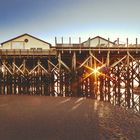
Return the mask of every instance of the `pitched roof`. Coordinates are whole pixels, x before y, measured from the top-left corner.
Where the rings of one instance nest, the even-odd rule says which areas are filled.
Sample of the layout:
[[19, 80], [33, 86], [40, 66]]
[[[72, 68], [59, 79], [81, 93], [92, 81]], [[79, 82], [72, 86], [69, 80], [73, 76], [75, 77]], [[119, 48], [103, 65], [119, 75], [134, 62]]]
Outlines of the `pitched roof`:
[[[103, 40], [108, 42], [108, 41], [113, 44], [115, 44], [115, 43], [104, 38], [99, 36], [96, 36], [96, 37], [89, 39], [91, 40], [95, 40], [93, 39], [99, 38]], [[86, 41], [82, 42], [82, 44], [88, 41], [87, 39]]]
[[33, 36], [29, 34], [25, 33], [26, 34], [23, 34], [14, 38], [13, 38], [1, 43], [1, 45], [2, 45], [6, 43], [21, 37], [26, 35], [31, 37], [42, 42], [47, 44], [51, 46], [51, 44], [45, 41]]

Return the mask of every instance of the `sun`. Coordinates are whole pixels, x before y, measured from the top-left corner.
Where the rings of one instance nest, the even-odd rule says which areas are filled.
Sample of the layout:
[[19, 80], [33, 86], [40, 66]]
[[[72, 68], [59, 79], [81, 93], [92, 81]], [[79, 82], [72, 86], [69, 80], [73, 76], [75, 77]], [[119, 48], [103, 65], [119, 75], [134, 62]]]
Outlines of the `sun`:
[[97, 68], [94, 68], [93, 70], [93, 74], [94, 72], [95, 74], [99, 72], [98, 71]]
[[93, 68], [92, 72], [94, 73], [92, 74], [99, 74], [100, 72], [99, 71], [100, 67], [96, 67], [98, 68]]

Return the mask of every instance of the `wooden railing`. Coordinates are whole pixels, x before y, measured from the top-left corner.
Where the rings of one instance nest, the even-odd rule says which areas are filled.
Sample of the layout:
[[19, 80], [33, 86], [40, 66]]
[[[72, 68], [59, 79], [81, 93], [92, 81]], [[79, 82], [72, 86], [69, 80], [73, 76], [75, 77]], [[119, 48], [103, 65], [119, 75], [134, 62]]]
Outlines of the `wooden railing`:
[[35, 56], [40, 55], [56, 55], [56, 49], [52, 48], [54, 49], [45, 49], [39, 50], [35, 49], [37, 50], [25, 49], [0, 49], [0, 55], [37, 55]]
[[94, 51], [103, 51], [101, 52], [107, 51], [111, 51], [116, 52], [114, 51], [125, 52], [127, 51], [132, 52], [140, 52], [140, 47], [139, 43], [138, 45], [133, 44], [135, 45], [127, 45], [129, 46], [123, 45], [113, 45], [112, 47], [104, 46], [87, 47], [84, 46], [80, 44], [69, 44], [71, 45], [65, 44], [67, 45], [63, 44], [64, 45], [60, 44], [56, 44], [58, 45], [51, 47], [53, 48], [47, 49], [0, 49], [0, 56], [3, 55], [14, 55], [12, 56], [16, 55], [14, 56], [18, 55], [16, 56], [22, 55], [20, 56], [28, 55], [32, 55], [36, 56], [43, 55], [41, 56], [52, 55], [56, 55], [57, 53], [57, 51], [91, 51], [89, 50]]

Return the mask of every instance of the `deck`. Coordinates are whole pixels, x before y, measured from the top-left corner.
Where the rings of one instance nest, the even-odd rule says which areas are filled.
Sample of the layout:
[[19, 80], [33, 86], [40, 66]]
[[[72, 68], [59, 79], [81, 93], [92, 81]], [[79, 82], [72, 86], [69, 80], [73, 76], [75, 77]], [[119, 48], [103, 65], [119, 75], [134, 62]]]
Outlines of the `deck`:
[[0, 49], [0, 56], [52, 56], [56, 55], [56, 49], [53, 48], [48, 50], [47, 49], [39, 50], [24, 49], [12, 49], [14, 50], [10, 49]]

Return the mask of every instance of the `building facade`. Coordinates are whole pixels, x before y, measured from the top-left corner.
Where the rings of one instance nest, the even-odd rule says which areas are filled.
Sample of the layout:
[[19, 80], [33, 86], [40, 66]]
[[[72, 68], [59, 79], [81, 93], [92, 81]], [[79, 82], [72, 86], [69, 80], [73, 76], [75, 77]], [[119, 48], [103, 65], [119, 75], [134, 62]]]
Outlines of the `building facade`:
[[9, 40], [2, 43], [1, 44], [1, 48], [4, 49], [50, 49], [51, 45], [51, 44], [47, 42], [33, 36], [28, 34], [24, 34], [22, 35], [21, 35], [15, 38], [13, 38]]

